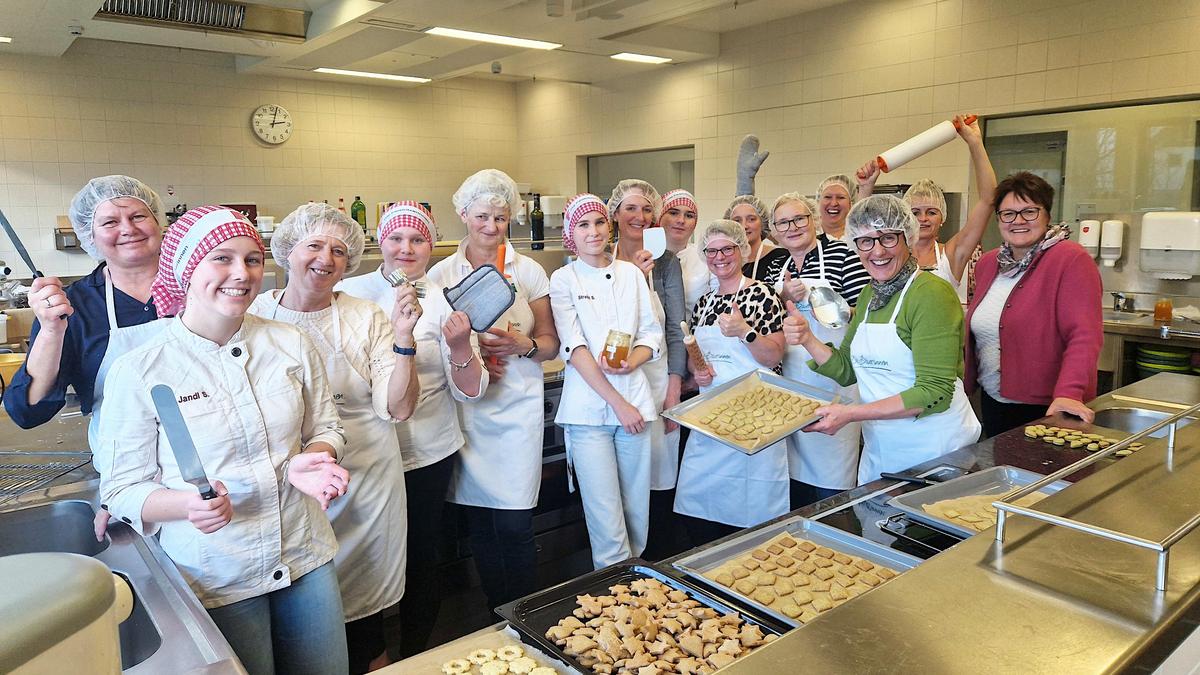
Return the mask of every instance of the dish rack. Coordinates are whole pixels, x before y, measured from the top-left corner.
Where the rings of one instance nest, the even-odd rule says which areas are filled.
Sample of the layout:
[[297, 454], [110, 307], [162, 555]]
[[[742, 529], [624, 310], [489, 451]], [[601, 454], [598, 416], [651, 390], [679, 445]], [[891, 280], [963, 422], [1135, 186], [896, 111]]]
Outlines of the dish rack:
[[42, 452], [0, 451], [0, 506], [5, 504], [29, 492], [43, 488], [59, 478], [89, 463], [91, 458], [90, 453], [70, 452]]
[[1200, 525], [1200, 514], [1195, 514], [1164, 538], [1155, 540], [1044, 512], [1030, 506], [1021, 506], [1011, 503], [1085, 467], [1108, 457], [1164, 427], [1168, 427], [1167, 447], [1165, 461], [1169, 467], [1173, 464], [1178, 420], [1200, 413], [1200, 402], [1083, 459], [1046, 476], [994, 502], [993, 506], [997, 509], [996, 541], [1002, 549], [1004, 543], [1007, 517], [1011, 515], [1022, 515], [1053, 525], [1075, 530], [1113, 541], [1124, 543], [1153, 551], [1157, 554], [1156, 589], [1161, 592], [1166, 591], [1170, 550], [1172, 546]]

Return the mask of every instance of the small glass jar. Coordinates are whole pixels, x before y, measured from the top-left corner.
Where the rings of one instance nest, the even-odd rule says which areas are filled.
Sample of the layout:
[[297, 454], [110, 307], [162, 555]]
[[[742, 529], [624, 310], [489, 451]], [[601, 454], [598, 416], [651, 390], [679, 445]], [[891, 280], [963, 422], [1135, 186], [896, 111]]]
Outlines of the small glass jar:
[[605, 343], [603, 355], [610, 367], [616, 368], [620, 368], [622, 363], [628, 360], [632, 344], [632, 335], [627, 333], [615, 330], [610, 330], [607, 335]]
[[1154, 320], [1156, 324], [1163, 325], [1170, 324], [1173, 319], [1173, 308], [1172, 301], [1168, 298], [1160, 298], [1156, 303], [1154, 309]]

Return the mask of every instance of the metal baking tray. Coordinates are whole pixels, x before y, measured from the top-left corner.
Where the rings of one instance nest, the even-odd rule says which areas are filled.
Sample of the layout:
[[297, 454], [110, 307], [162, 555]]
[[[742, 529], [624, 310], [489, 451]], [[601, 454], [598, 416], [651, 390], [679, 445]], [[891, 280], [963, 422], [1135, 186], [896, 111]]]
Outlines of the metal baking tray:
[[[978, 495], [1001, 495], [1039, 480], [1044, 476], [1034, 472], [1010, 466], [993, 467], [897, 496], [889, 500], [889, 505], [906, 513], [915, 519], [961, 537], [968, 538], [979, 532], [925, 512], [923, 506], [948, 499]], [[1059, 480], [1038, 491], [1046, 495], [1053, 494], [1070, 485], [1067, 481]]]
[[757, 369], [662, 412], [663, 416], [709, 438], [749, 455], [753, 455], [789, 436], [801, 428], [819, 419], [816, 415], [798, 418], [752, 445], [745, 445], [712, 432], [698, 420], [712, 407], [720, 404], [724, 399], [734, 397], [761, 384], [810, 398], [825, 404], [847, 402], [840, 394], [792, 380], [765, 369]]
[[786, 533], [845, 554], [855, 556], [900, 572], [911, 569], [923, 561], [919, 558], [808, 518], [796, 516], [753, 531], [731, 540], [676, 560], [673, 567], [700, 583], [725, 595], [730, 595], [752, 607], [756, 611], [790, 627], [801, 627], [800, 622], [738, 593], [705, 576], [705, 572], [711, 571], [732, 559], [744, 555], [781, 534]]
[[576, 596], [587, 594], [609, 595], [609, 586], [628, 583], [641, 578], [653, 578], [675, 589], [684, 591], [692, 598], [721, 613], [737, 615], [745, 621], [758, 626], [766, 633], [780, 635], [788, 630], [785, 625], [778, 625], [771, 620], [720, 600], [700, 589], [653, 567], [645, 560], [631, 559], [626, 561], [598, 570], [498, 607], [496, 613], [507, 620], [526, 640], [581, 673], [592, 672], [567, 654], [545, 635], [546, 631], [577, 609]]

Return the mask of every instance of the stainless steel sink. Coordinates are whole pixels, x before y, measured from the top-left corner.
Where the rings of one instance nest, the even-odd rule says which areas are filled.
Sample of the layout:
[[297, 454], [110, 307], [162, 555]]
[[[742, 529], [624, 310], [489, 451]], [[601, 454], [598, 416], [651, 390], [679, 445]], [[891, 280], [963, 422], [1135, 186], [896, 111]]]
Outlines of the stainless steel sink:
[[1102, 313], [1102, 320], [1106, 322], [1136, 322], [1147, 317], [1152, 315], [1146, 312], [1128, 311], [1117, 311], [1109, 309], [1105, 309]]
[[0, 512], [0, 556], [34, 552], [65, 552], [95, 557], [128, 582], [134, 596], [134, 606], [131, 616], [118, 627], [123, 671], [134, 675], [191, 672], [218, 673], [244, 673], [229, 647], [173, 565], [153, 539], [144, 538], [120, 521], [112, 521], [103, 541], [97, 541], [93, 533], [94, 507], [83, 499], [65, 499], [35, 504], [11, 511]]
[[[1172, 415], [1171, 413], [1132, 407], [1116, 407], [1100, 410], [1095, 413], [1094, 425], [1134, 433], [1139, 432]], [[1164, 438], [1168, 433], [1169, 428], [1165, 427], [1149, 435], [1154, 438]], [[1182, 427], [1192, 422], [1195, 418], [1184, 418], [1178, 421], [1178, 427]]]

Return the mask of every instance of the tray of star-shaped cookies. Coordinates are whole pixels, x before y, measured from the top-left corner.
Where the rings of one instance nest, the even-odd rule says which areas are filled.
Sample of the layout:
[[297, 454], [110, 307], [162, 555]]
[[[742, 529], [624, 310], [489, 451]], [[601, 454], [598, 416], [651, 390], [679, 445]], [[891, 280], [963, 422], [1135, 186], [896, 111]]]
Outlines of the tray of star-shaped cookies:
[[790, 626], [801, 626], [844, 603], [885, 583], [921, 562], [918, 558], [807, 518], [796, 517], [780, 521], [675, 561], [674, 567], [699, 582], [747, 603], [759, 612]]
[[633, 674], [652, 672], [665, 674], [696, 675], [712, 672], [778, 638], [786, 626], [714, 597], [699, 587], [669, 575], [642, 560], [631, 559], [588, 574], [499, 607], [495, 612], [507, 619], [528, 641], [582, 673]]
[[832, 403], [847, 402], [839, 394], [789, 379], [763, 368], [747, 373], [664, 411], [663, 416], [706, 436], [747, 454], [752, 455], [780, 441], [805, 426], [821, 418], [813, 413], [821, 406]]

